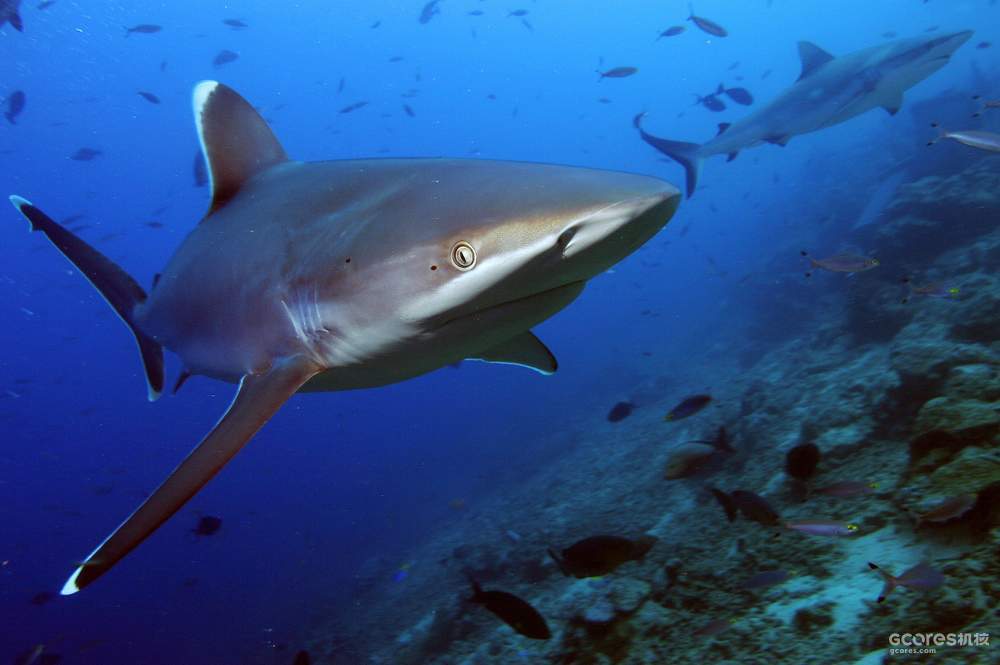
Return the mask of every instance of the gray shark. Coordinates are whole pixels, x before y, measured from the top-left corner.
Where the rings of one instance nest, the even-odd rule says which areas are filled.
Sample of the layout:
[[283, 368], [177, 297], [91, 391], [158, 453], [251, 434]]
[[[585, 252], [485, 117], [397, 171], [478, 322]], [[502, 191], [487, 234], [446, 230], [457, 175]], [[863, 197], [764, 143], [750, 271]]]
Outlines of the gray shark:
[[547, 374], [556, 371], [555, 357], [529, 330], [573, 302], [590, 279], [631, 254], [667, 223], [680, 201], [680, 191], [659, 179], [623, 173], [543, 164], [453, 159], [402, 159], [293, 162], [257, 112], [232, 89], [210, 80], [194, 88], [195, 116], [211, 182], [212, 200], [207, 214], [185, 240], [148, 293], [117, 266], [22, 197], [10, 197], [13, 205], [87, 277], [134, 333], [145, 368], [150, 400], [163, 389], [163, 347], [177, 353], [185, 368], [181, 379], [193, 373], [240, 384], [227, 413], [157, 490], [74, 570], [61, 592], [70, 595], [96, 580], [170, 517], [227, 463], [291, 396], [301, 390], [341, 390], [379, 386], [411, 378], [466, 358], [523, 365]]
[[735, 124], [720, 123], [718, 136], [703, 144], [668, 140], [647, 133], [642, 127], [643, 113], [635, 117], [634, 124], [643, 140], [685, 167], [687, 196], [691, 196], [695, 190], [703, 161], [712, 155], [726, 154], [731, 162], [743, 149], [767, 143], [783, 146], [794, 136], [812, 132], [841, 123], [877, 107], [881, 107], [894, 116], [902, 105], [904, 92], [947, 64], [952, 54], [973, 35], [973, 31], [963, 31], [935, 37], [924, 36], [899, 40], [836, 57], [810, 42], [798, 42], [802, 67], [801, 75], [794, 84], [770, 103]]
[[19, 32], [23, 32], [23, 22], [19, 13], [21, 0], [0, 0], [0, 29], [8, 22]]

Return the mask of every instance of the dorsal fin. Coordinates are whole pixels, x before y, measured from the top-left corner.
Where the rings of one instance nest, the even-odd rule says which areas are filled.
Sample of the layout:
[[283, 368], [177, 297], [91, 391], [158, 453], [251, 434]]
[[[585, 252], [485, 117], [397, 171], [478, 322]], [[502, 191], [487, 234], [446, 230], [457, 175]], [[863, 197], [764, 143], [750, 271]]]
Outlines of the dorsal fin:
[[799, 78], [796, 80], [801, 80], [809, 76], [826, 63], [834, 59], [832, 55], [811, 42], [807, 41], [799, 41], [798, 46], [802, 69]]
[[721, 135], [727, 130], [731, 127], [731, 123], [725, 122], [718, 124], [718, 129], [717, 136]]
[[212, 196], [209, 214], [226, 204], [251, 177], [272, 166], [287, 161], [287, 155], [267, 124], [255, 109], [231, 88], [215, 81], [203, 81], [195, 87], [193, 97], [195, 119], [210, 178]]

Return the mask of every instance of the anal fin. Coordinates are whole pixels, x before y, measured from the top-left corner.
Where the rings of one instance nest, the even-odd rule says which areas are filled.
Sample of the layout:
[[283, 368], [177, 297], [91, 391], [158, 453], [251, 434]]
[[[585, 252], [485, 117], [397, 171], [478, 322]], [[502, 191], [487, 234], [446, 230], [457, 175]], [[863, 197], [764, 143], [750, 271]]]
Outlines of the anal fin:
[[82, 562], [61, 590], [62, 595], [73, 594], [96, 580], [130, 552], [174, 514], [232, 459], [239, 451], [299, 388], [320, 370], [312, 363], [295, 356], [275, 363], [266, 374], [243, 376], [236, 396], [226, 413], [201, 442], [139, 508]]
[[553, 374], [557, 369], [557, 363], [556, 359], [549, 349], [530, 331], [525, 331], [504, 342], [477, 354], [469, 359], [495, 363], [512, 364], [530, 368], [547, 375]]

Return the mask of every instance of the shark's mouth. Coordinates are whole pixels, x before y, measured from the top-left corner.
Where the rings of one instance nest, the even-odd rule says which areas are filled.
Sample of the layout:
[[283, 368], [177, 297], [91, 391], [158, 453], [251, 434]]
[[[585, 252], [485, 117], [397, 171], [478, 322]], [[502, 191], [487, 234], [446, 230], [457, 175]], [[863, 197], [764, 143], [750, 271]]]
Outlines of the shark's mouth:
[[523, 321], [532, 321], [527, 327], [535, 325], [548, 318], [568, 305], [581, 293], [585, 285], [585, 281], [577, 280], [557, 287], [519, 298], [502, 302], [446, 319], [440, 326], [441, 328], [464, 323], [473, 323], [480, 321], [485, 324], [489, 322], [498, 322], [503, 325], [517, 321], [517, 327], [524, 329]]

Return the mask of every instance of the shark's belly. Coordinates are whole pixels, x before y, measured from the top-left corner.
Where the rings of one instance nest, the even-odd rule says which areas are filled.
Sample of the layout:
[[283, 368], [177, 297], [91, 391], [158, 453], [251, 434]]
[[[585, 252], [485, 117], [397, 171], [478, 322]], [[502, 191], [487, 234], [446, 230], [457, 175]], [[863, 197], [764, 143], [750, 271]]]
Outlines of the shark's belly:
[[386, 344], [365, 357], [355, 357], [345, 362], [338, 351], [336, 340], [331, 340], [333, 345], [328, 352], [327, 370], [314, 377], [300, 390], [305, 391], [328, 391], [376, 387], [406, 380], [480, 354], [530, 329], [562, 310], [577, 298], [585, 286], [585, 282], [575, 282], [543, 293], [493, 307], [423, 330], [411, 329], [409, 334], [393, 341], [384, 329], [364, 331], [360, 334], [387, 339]]

